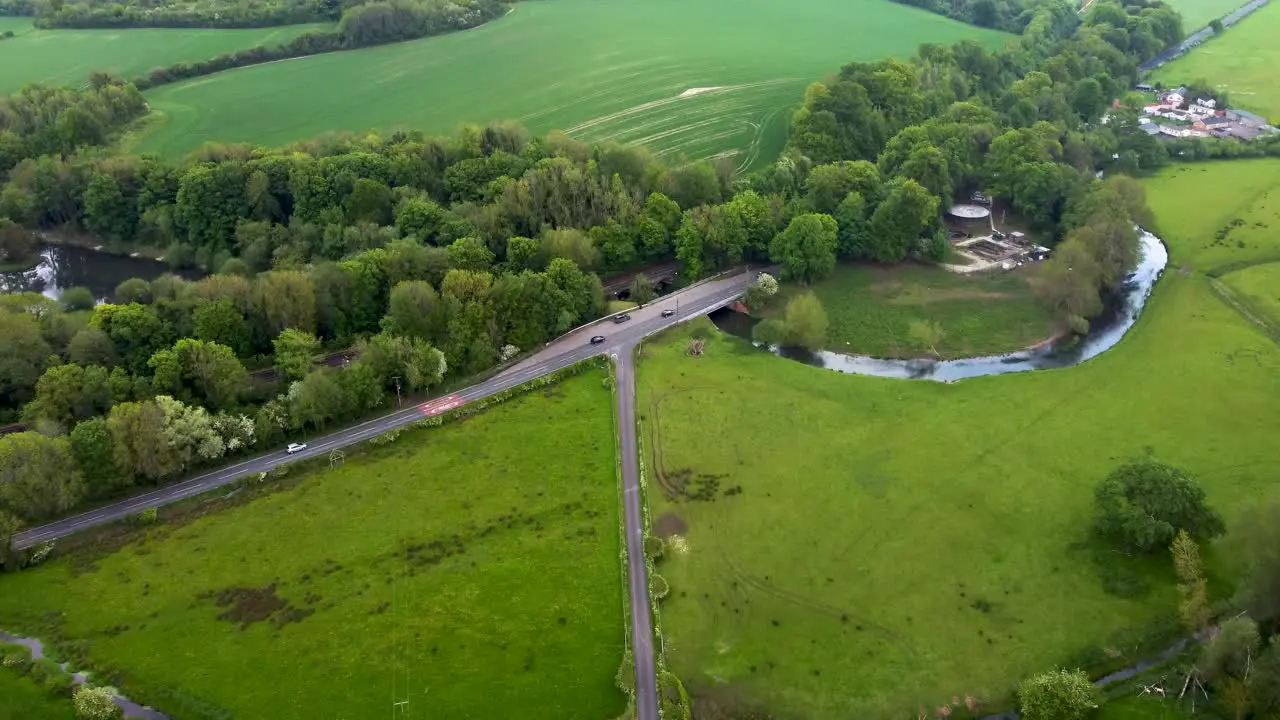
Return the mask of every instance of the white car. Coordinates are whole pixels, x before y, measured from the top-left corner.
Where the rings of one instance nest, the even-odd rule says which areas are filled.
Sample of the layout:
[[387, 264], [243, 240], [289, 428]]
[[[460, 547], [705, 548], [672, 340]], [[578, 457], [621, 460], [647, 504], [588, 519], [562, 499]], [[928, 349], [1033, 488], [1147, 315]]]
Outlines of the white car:
[[293, 454], [299, 452], [306, 449], [307, 445], [304, 443], [290, 443], [287, 448], [287, 454]]

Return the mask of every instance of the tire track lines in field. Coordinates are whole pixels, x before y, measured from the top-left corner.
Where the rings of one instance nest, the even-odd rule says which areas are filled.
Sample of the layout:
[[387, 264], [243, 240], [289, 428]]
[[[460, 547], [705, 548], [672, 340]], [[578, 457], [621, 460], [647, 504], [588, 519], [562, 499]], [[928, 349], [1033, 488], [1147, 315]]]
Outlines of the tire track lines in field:
[[626, 109], [594, 118], [567, 129], [567, 134], [579, 133], [599, 125], [610, 123], [658, 108], [663, 108], [681, 101], [738, 91], [788, 81], [783, 78], [751, 83], [723, 86], [711, 91], [694, 95], [677, 95], [642, 103]]

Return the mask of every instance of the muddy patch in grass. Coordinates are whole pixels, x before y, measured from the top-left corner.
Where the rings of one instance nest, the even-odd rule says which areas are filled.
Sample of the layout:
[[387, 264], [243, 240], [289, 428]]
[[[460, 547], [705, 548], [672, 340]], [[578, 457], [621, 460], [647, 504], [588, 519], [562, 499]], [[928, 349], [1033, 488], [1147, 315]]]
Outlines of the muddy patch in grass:
[[685, 535], [688, 529], [687, 525], [680, 516], [672, 512], [666, 512], [657, 518], [653, 526], [653, 533], [664, 540], [676, 535]]
[[257, 622], [271, 622], [277, 629], [292, 622], [300, 622], [314, 612], [314, 608], [296, 607], [276, 594], [276, 586], [274, 583], [261, 588], [245, 587], [227, 588], [219, 591], [201, 594], [199, 598], [203, 600], [212, 600], [217, 607], [225, 609], [218, 615], [218, 619], [238, 624], [243, 629]]

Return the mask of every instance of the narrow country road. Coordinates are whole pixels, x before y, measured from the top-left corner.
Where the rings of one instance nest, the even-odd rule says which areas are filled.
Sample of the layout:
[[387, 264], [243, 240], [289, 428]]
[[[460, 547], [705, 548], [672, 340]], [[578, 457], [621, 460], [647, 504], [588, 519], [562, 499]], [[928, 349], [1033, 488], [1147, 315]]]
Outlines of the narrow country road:
[[[300, 460], [327, 455], [330, 451], [367, 440], [385, 432], [502, 391], [596, 355], [607, 353], [617, 364], [618, 423], [621, 441], [625, 535], [628, 560], [628, 585], [636, 679], [637, 720], [659, 720], [652, 626], [643, 543], [644, 530], [639, 479], [636, 435], [634, 349], [639, 340], [685, 320], [725, 307], [739, 297], [756, 277], [751, 271], [739, 274], [702, 282], [629, 312], [630, 320], [618, 324], [608, 317], [557, 338], [541, 350], [494, 377], [445, 397], [438, 398], [311, 440], [307, 449], [293, 455], [277, 450], [103, 507], [21, 532], [12, 539], [14, 548], [24, 549], [132, 516], [147, 508], [157, 508], [228, 485], [236, 480]], [[602, 344], [591, 344], [590, 339], [598, 334], [606, 337]]]
[[617, 419], [620, 442], [626, 543], [628, 562], [628, 586], [631, 611], [631, 633], [635, 670], [635, 690], [637, 718], [641, 720], [655, 720], [659, 717], [652, 623], [644, 546], [644, 530], [642, 501], [639, 479], [635, 403], [636, 383], [634, 365], [635, 341], [628, 341], [611, 354], [616, 366]]

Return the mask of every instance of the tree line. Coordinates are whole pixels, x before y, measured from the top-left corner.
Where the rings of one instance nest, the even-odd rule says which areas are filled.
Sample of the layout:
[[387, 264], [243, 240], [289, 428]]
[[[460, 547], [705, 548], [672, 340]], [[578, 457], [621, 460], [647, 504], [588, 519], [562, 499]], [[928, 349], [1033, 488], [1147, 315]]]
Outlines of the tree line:
[[249, 0], [245, 2], [216, 2], [212, 3], [182, 2], [158, 4], [142, 0], [127, 0], [123, 2], [92, 0], [69, 2], [65, 0], [5, 0], [8, 6], [0, 5], [1, 14], [35, 15], [35, 26], [42, 28], [122, 28], [126, 27], [215, 28], [249, 28], [332, 21], [337, 19], [344, 8], [352, 3], [335, 0]]
[[501, 16], [507, 6], [498, 0], [470, 0], [461, 3], [450, 0], [382, 0], [355, 5], [343, 11], [337, 29], [333, 31], [303, 33], [285, 44], [270, 46], [263, 45], [227, 53], [205, 60], [179, 62], [166, 67], [153, 69], [132, 81], [141, 90], [239, 67], [419, 38], [476, 27]]
[[0, 179], [23, 160], [44, 156], [65, 157], [82, 148], [103, 145], [121, 128], [147, 112], [147, 103], [135, 87], [104, 74], [96, 73], [90, 78], [89, 87], [83, 91], [28, 85], [17, 93], [0, 97]]

